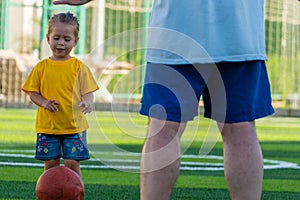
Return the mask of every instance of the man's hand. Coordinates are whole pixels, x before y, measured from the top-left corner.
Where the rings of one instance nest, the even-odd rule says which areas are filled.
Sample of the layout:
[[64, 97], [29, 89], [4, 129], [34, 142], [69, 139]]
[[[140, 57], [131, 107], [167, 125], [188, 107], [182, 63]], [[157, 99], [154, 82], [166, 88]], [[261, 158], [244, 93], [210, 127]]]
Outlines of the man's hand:
[[91, 1], [92, 0], [57, 0], [53, 1], [53, 4], [57, 5], [62, 4], [74, 5], [74, 6], [78, 5], [82, 5], [87, 3]]

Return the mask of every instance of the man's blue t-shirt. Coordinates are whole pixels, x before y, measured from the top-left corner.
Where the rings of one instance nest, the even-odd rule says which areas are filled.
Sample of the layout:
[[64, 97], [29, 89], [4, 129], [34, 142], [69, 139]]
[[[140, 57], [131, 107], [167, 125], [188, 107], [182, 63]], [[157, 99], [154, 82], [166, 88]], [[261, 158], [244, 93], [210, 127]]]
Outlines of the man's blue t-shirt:
[[154, 0], [150, 21], [146, 58], [148, 62], [170, 64], [203, 63], [207, 63], [227, 61], [235, 61], [266, 60], [264, 29], [264, 0]]

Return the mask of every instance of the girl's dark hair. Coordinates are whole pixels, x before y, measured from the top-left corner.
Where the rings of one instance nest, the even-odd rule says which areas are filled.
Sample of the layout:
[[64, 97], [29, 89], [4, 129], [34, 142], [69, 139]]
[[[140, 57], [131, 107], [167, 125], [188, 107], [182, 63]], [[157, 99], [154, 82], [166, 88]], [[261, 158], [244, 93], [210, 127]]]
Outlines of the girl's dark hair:
[[53, 27], [53, 23], [54, 24], [58, 22], [67, 24], [75, 26], [74, 27], [74, 34], [77, 39], [78, 37], [79, 29], [79, 25], [78, 18], [73, 14], [69, 12], [65, 13], [62, 13], [54, 14], [48, 22], [48, 34], [51, 33]]

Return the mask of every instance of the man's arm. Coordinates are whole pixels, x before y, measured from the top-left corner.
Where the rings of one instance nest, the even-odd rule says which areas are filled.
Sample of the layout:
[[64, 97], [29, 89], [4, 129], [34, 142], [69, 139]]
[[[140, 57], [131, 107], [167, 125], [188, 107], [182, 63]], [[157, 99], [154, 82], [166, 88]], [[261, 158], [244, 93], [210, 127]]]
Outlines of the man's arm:
[[87, 3], [91, 1], [92, 0], [57, 0], [53, 1], [53, 4], [57, 5], [62, 4], [74, 5], [74, 6], [78, 5], [82, 5]]

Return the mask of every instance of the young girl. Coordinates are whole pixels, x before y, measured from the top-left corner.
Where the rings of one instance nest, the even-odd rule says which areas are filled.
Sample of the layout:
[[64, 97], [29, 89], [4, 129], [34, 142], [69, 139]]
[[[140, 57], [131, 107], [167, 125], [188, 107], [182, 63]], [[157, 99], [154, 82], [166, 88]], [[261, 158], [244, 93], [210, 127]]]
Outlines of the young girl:
[[37, 134], [36, 149], [36, 154], [35, 158], [44, 161], [44, 169], [46, 170], [52, 167], [60, 165], [60, 158], [64, 158], [64, 165], [78, 173], [80, 176], [80, 161], [89, 159], [89, 154], [86, 141], [86, 131], [88, 124], [85, 118], [84, 114], [92, 112], [93, 102], [93, 92], [99, 89], [88, 67], [83, 64], [80, 60], [70, 56], [70, 52], [76, 45], [78, 41], [79, 24], [77, 19], [71, 12], [55, 14], [49, 21], [49, 24], [47, 36], [47, 40], [52, 52], [52, 56], [39, 62], [33, 69], [24, 84], [22, 90], [29, 94], [31, 99], [38, 107], [36, 121], [36, 130]]

